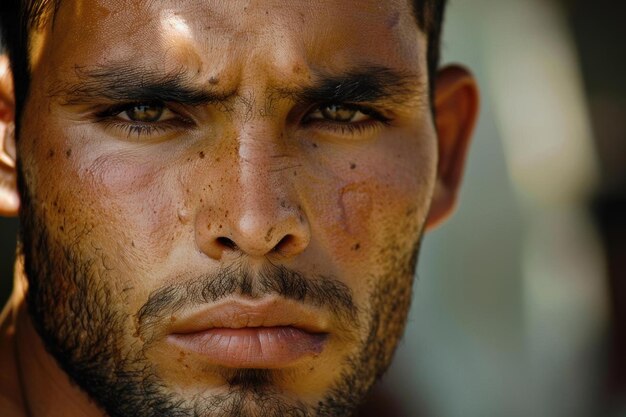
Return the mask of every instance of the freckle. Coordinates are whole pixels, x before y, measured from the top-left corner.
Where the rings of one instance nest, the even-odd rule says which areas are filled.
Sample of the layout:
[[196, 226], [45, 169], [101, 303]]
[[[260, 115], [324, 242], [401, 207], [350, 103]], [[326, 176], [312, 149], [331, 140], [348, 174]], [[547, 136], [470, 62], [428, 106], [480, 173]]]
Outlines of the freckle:
[[55, 154], [54, 150], [52, 149], [50, 149], [48, 153], [48, 158], [53, 158]]
[[354, 251], [356, 251], [360, 250], [361, 246], [360, 243], [356, 243], [351, 249]]
[[215, 157], [215, 162], [220, 162], [220, 158], [218, 156], [216, 159]]
[[219, 83], [219, 78], [215, 76], [212, 76], [209, 80], [209, 84], [214, 85], [220, 84]]
[[210, 230], [211, 228], [211, 223], [208, 223], [207, 225], [207, 229]]
[[64, 229], [64, 226], [60, 226], [59, 228], [61, 232], [62, 231], [63, 233]]
[[133, 241], [131, 241], [131, 246], [134, 247], [135, 247], [135, 242]]
[[295, 176], [297, 176], [297, 171], [294, 171], [293, 174]]
[[354, 170], [357, 166], [355, 163], [351, 163], [350, 165], [350, 169]]
[[314, 142], [312, 144], [313, 148], [318, 148], [318, 144]]
[[387, 23], [388, 27], [391, 28], [397, 26], [400, 21], [400, 18], [401, 16], [399, 12], [396, 12], [390, 17]]
[[198, 155], [199, 155], [200, 159], [204, 159], [205, 157], [205, 153], [202, 151], [200, 151]]
[[224, 228], [223, 227], [221, 224], [217, 227], [220, 229]]
[[72, 149], [70, 148], [66, 150], [66, 154], [65, 152], [67, 158], [70, 158], [72, 154]]

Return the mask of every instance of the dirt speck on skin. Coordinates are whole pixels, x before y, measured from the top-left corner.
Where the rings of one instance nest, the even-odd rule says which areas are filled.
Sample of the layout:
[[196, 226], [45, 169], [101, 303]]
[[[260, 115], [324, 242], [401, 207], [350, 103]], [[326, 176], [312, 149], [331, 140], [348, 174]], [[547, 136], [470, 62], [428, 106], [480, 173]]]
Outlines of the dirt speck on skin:
[[396, 12], [388, 19], [387, 24], [389, 28], [393, 28], [399, 24], [401, 15], [400, 12]]

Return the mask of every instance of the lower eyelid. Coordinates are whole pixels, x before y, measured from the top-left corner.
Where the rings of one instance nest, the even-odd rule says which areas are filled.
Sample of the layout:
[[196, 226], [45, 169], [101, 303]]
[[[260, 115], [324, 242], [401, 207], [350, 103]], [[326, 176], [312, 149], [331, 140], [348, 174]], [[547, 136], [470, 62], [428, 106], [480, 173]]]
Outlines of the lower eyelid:
[[313, 129], [333, 135], [349, 136], [366, 135], [376, 133], [376, 131], [383, 127], [384, 123], [374, 119], [368, 121], [356, 123], [341, 123], [318, 120], [313, 120], [307, 123], [305, 127], [308, 128]]

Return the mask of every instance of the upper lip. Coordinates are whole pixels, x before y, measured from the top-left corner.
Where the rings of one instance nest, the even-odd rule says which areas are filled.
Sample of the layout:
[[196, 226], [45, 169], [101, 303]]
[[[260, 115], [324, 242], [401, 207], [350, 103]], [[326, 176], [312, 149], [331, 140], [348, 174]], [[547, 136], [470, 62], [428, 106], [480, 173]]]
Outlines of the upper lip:
[[269, 327], [294, 327], [310, 333], [328, 333], [328, 316], [318, 309], [304, 305], [299, 302], [276, 297], [270, 297], [260, 300], [230, 299], [201, 308], [183, 316], [174, 318], [171, 322], [169, 334], [189, 334], [202, 332], [215, 328], [227, 328], [231, 329]]

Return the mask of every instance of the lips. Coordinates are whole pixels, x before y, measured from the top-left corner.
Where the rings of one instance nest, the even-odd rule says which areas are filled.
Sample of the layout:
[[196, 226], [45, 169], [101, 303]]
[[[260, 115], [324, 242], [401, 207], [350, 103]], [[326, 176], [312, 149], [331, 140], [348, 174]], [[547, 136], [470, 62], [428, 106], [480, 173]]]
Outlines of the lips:
[[230, 300], [199, 311], [175, 321], [169, 333], [168, 341], [179, 348], [195, 353], [210, 364], [234, 368], [252, 368], [265, 369], [288, 367], [303, 359], [313, 357], [322, 353], [328, 336], [328, 327], [323, 313], [289, 300], [269, 299], [264, 301]]

